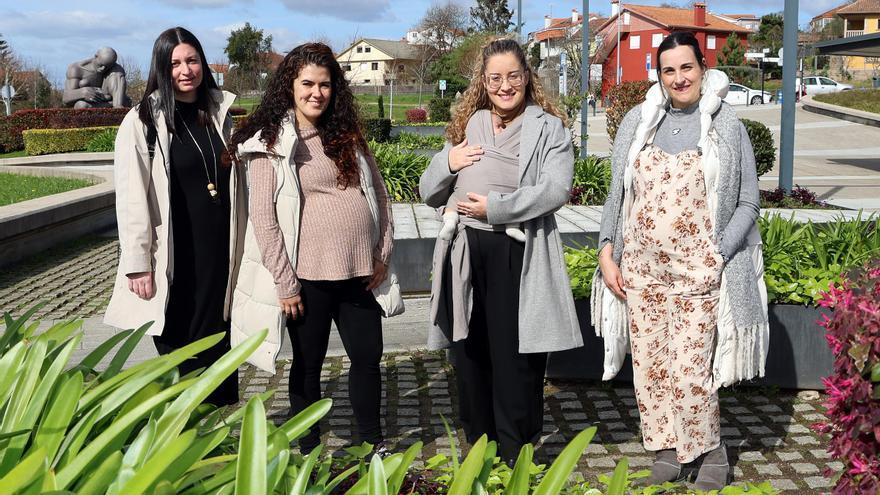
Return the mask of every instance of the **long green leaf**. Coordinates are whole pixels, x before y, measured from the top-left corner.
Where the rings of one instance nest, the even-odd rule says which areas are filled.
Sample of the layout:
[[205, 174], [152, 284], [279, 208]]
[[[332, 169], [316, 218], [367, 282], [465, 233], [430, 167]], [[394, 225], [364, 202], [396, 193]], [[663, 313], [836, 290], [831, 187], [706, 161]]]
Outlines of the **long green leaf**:
[[268, 492], [272, 493], [276, 490], [284, 475], [290, 459], [290, 450], [282, 450], [278, 455], [271, 459], [267, 468]]
[[157, 394], [124, 416], [116, 419], [113, 423], [80, 451], [74, 459], [57, 473], [60, 488], [66, 488], [77, 478], [82, 475], [85, 468], [95, 460], [118, 436], [132, 425], [144, 418], [150, 411], [193, 385], [191, 381], [185, 381], [176, 384]]
[[33, 306], [23, 314], [19, 319], [13, 319], [9, 313], [4, 313], [4, 320], [7, 328], [0, 338], [0, 353], [11, 343], [14, 342], [19, 343], [16, 339], [21, 337], [22, 333], [21, 330], [24, 325], [41, 307], [45, 305], [44, 301]]
[[222, 428], [208, 433], [195, 439], [185, 452], [178, 457], [177, 461], [167, 467], [165, 471], [159, 478], [175, 482], [179, 481], [184, 474], [193, 467], [194, 464], [200, 461], [228, 437], [229, 433], [229, 428]]
[[107, 368], [101, 375], [101, 380], [106, 380], [113, 377], [122, 369], [129, 357], [153, 322], [148, 322], [140, 327], [128, 337], [109, 364]]
[[322, 450], [322, 446], [319, 445], [309, 453], [305, 458], [305, 460], [298, 470], [290, 490], [288, 494], [292, 495], [305, 494], [311, 474], [316, 464]]
[[[332, 400], [328, 398], [324, 398], [312, 404], [279, 427], [280, 431], [284, 432], [290, 443], [300, 436], [327, 414], [332, 406]], [[274, 455], [278, 452], [270, 452], [270, 455]]]
[[236, 495], [265, 495], [267, 486], [266, 469], [267, 464], [266, 447], [267, 440], [265, 410], [261, 401], [257, 398], [251, 398], [248, 402], [242, 426], [236, 475], [235, 491]]
[[4, 476], [0, 481], [0, 493], [5, 494], [12, 494], [25, 487], [44, 474], [48, 469], [48, 464], [45, 451], [38, 449], [27, 456]]
[[521, 449], [507, 486], [504, 491], [504, 495], [528, 495], [530, 470], [532, 463], [534, 449], [531, 443], [526, 443]]
[[607, 495], [624, 495], [626, 487], [628, 465], [628, 461], [626, 457], [622, 458], [616, 467], [611, 480], [608, 486]]
[[421, 452], [423, 445], [421, 441], [418, 441], [408, 448], [403, 455], [400, 465], [393, 472], [389, 477], [388, 486], [389, 493], [394, 494], [399, 493], [403, 484], [406, 475], [414, 460]]
[[[389, 456], [384, 459], [379, 458], [374, 455], [373, 459], [379, 459], [383, 464], [383, 471], [388, 478], [401, 467], [403, 466], [403, 454], [398, 453]], [[366, 473], [367, 475], [358, 480], [346, 493], [346, 495], [370, 495], [370, 484], [368, 473]], [[373, 463], [372, 459], [369, 463]]]
[[477, 477], [483, 467], [484, 455], [487, 444], [487, 436], [483, 434], [473, 446], [454, 477], [450, 486], [448, 495], [468, 495], [471, 491], [473, 482]]
[[104, 357], [121, 341], [134, 332], [133, 328], [116, 333], [101, 343], [84, 358], [81, 361], [77, 366], [85, 371], [92, 372]]
[[534, 495], [555, 495], [560, 493], [573, 469], [575, 468], [584, 451], [596, 433], [597, 428], [593, 426], [579, 433], [563, 450], [551, 466], [538, 486], [534, 491]]
[[83, 418], [73, 426], [65, 436], [55, 458], [52, 462], [52, 468], [56, 470], [64, 466], [77, 455], [97, 422], [97, 417], [100, 412], [100, 408], [95, 408], [84, 414]]
[[38, 427], [34, 441], [34, 447], [44, 448], [49, 459], [54, 459], [62, 442], [74, 415], [77, 402], [82, 392], [83, 376], [79, 371], [65, 379], [59, 386]]
[[106, 457], [96, 469], [92, 471], [87, 479], [77, 491], [77, 495], [104, 495], [110, 485], [116, 477], [118, 471], [122, 464], [123, 458], [122, 452], [117, 451]]
[[381, 457], [377, 454], [374, 454], [370, 462], [370, 466], [368, 475], [369, 483], [369, 495], [388, 495], [388, 491], [386, 483], [384, 467]]
[[162, 480], [161, 476], [167, 469], [173, 463], [178, 461], [179, 457], [183, 454], [196, 438], [196, 430], [192, 429], [186, 431], [169, 444], [161, 453], [152, 457], [140, 467], [136, 473], [124, 486], [120, 493], [129, 494], [148, 493], [158, 482]]
[[10, 397], [13, 391], [13, 384], [18, 378], [23, 371], [21, 364], [26, 354], [27, 348], [24, 342], [19, 342], [8, 351], [0, 357], [0, 408], [2, 408]]
[[[36, 388], [46, 351], [47, 342], [43, 339], [37, 339], [32, 343], [23, 362], [24, 372], [14, 384], [14, 391], [7, 408], [4, 412], [2, 424], [0, 424], [0, 432], [6, 432], [18, 430], [35, 388]], [[0, 444], [0, 475], [5, 475], [20, 461], [24, 442], [28, 439], [19, 435]]]
[[[175, 436], [180, 432], [193, 410], [207, 398], [210, 393], [214, 390], [248, 358], [264, 340], [268, 332], [265, 328], [244, 341], [221, 357], [202, 373], [198, 380], [171, 403], [159, 420], [159, 433], [153, 450], [161, 450]], [[200, 340], [204, 341], [222, 339], [224, 334], [219, 334]]]
[[156, 433], [156, 420], [151, 418], [144, 427], [140, 431], [131, 443], [124, 456], [123, 461], [116, 478], [108, 491], [107, 495], [118, 495], [126, 492], [126, 485], [143, 466], [147, 458], [147, 452], [155, 437]]

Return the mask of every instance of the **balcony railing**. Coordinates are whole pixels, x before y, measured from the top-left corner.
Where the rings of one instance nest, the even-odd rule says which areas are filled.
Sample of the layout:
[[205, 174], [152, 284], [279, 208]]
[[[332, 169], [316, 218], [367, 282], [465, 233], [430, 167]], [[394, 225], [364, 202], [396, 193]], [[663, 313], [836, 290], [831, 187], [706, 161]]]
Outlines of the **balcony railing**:
[[846, 38], [860, 36], [865, 34], [865, 30], [847, 30], [844, 37]]

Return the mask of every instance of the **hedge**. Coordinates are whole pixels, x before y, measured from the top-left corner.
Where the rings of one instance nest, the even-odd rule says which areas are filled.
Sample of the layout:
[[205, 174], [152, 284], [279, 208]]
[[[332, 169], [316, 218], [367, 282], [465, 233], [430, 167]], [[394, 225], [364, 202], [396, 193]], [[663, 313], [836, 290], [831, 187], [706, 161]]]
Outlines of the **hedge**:
[[452, 97], [447, 96], [443, 98], [438, 97], [430, 98], [428, 110], [429, 118], [433, 121], [451, 121], [451, 115], [450, 108], [453, 101]]
[[6, 153], [26, 149], [21, 132], [31, 129], [64, 129], [103, 126], [119, 126], [129, 109], [125, 108], [70, 109], [64, 108], [56, 108], [54, 109], [36, 109], [20, 110], [9, 116], [0, 118], [0, 152]]
[[771, 170], [775, 164], [776, 160], [776, 148], [774, 142], [772, 133], [767, 126], [760, 122], [742, 118], [740, 119], [745, 126], [753, 148], [756, 164], [757, 176], [763, 175]]
[[62, 153], [86, 150], [89, 143], [97, 136], [108, 130], [116, 130], [119, 126], [101, 126], [70, 129], [32, 129], [22, 132], [26, 152], [31, 156], [58, 153]]
[[364, 135], [367, 141], [373, 140], [382, 143], [388, 142], [390, 139], [391, 125], [391, 119], [369, 118], [362, 120]]

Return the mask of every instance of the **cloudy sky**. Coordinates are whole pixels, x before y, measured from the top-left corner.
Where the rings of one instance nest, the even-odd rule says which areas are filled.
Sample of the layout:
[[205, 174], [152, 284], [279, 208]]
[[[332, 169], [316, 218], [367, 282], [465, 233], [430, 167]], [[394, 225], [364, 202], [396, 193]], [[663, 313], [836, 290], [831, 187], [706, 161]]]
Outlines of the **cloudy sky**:
[[[229, 32], [247, 22], [273, 36], [275, 50], [283, 53], [302, 42], [318, 38], [330, 40], [335, 50], [341, 50], [356, 37], [400, 39], [422, 16], [433, 0], [69, 0], [0, 0], [0, 33], [14, 51], [28, 62], [45, 68], [50, 81], [61, 83], [68, 63], [91, 56], [99, 46], [111, 46], [130, 63], [147, 68], [154, 38], [165, 28], [181, 25], [194, 32], [203, 44], [210, 62], [225, 62], [224, 49]], [[567, 0], [522, 0], [525, 32], [540, 28], [545, 14], [561, 17], [570, 13], [572, 8], [581, 9], [582, 2]], [[708, 0], [708, 9], [715, 12], [761, 14], [782, 11], [785, 0]], [[843, 0], [801, 0], [798, 23], [804, 25], [813, 16], [838, 4]], [[589, 10], [607, 15], [610, 10], [610, 0], [592, 0]], [[657, 5], [664, 0], [635, 0], [631, 3]], [[474, 0], [452, 0], [468, 8]], [[509, 0], [512, 9], [516, 8], [516, 0]], [[684, 5], [687, 0], [673, 1]]]

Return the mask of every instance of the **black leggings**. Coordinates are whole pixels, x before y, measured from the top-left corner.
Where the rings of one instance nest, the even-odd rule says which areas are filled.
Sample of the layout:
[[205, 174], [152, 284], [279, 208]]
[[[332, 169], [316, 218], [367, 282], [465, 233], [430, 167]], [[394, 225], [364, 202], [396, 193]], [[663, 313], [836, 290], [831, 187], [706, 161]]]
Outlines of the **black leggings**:
[[[340, 281], [315, 281], [301, 280], [304, 315], [295, 320], [289, 320], [287, 325], [292, 344], [293, 360], [290, 378], [290, 401], [292, 414], [298, 413], [321, 398], [320, 383], [320, 374], [327, 351], [331, 324], [331, 320], [335, 322], [351, 365], [349, 372], [349, 395], [356, 421], [360, 440], [375, 444], [383, 440], [380, 421], [381, 383], [380, 363], [383, 351], [380, 308], [362, 277]], [[320, 429], [316, 424], [307, 435], [299, 440], [302, 452], [310, 451], [320, 443]]]
[[[524, 245], [507, 236], [504, 232], [492, 232], [466, 228], [471, 266], [471, 281], [473, 289], [473, 304], [468, 337], [452, 344], [452, 355], [458, 387], [460, 419], [469, 442], [473, 443], [484, 433], [491, 440], [498, 440], [501, 459], [510, 463], [515, 461], [523, 444], [536, 441], [543, 429], [543, 379], [548, 353], [520, 353], [518, 346], [519, 287], [524, 253]], [[447, 264], [446, 274], [452, 267]]]

